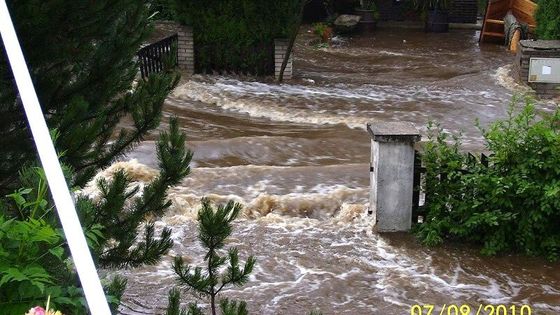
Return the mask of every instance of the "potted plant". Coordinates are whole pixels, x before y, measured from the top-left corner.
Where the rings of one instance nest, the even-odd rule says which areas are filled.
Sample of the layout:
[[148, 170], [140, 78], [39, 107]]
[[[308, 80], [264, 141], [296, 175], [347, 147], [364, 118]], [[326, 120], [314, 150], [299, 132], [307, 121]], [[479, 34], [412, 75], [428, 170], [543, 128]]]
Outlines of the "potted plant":
[[366, 33], [375, 30], [377, 23], [378, 18], [379, 20], [379, 12], [374, 0], [360, 0], [360, 7], [355, 9], [357, 15], [362, 16], [358, 24], [359, 30]]
[[425, 32], [448, 32], [449, 28], [448, 15], [448, 11], [450, 4], [450, 0], [415, 0], [414, 2], [416, 7], [425, 23]]

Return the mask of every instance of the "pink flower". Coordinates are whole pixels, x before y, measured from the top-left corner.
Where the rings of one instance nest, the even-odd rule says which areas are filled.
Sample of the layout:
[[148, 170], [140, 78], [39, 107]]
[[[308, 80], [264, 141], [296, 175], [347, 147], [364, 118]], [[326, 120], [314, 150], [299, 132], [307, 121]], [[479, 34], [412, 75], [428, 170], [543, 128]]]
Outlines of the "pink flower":
[[59, 311], [49, 310], [45, 310], [45, 309], [39, 306], [37, 306], [32, 308], [24, 315], [64, 315]]
[[46, 315], [46, 311], [41, 307], [37, 306], [35, 307], [30, 309], [25, 315]]

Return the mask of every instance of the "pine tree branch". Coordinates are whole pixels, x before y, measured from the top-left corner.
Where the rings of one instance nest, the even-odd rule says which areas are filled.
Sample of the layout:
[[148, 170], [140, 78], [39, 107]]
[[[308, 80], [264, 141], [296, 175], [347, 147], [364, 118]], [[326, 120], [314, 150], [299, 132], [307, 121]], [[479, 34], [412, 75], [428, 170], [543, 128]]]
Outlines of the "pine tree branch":
[[192, 289], [199, 293], [209, 296], [211, 295], [209, 277], [203, 277], [201, 271], [199, 267], [195, 268], [194, 274], [191, 274], [191, 269], [189, 265], [185, 267], [182, 258], [176, 256], [174, 262], [172, 266], [176, 274], [181, 285], [187, 285], [189, 289]]

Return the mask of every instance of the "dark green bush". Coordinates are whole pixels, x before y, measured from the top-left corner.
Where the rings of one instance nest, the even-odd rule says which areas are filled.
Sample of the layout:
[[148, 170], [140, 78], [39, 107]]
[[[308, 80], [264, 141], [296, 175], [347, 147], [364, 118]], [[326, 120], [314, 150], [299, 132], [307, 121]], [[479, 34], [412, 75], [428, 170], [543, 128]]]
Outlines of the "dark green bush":
[[491, 152], [488, 168], [459, 150], [461, 144], [456, 137], [454, 144], [447, 144], [449, 135], [436, 128], [430, 127], [429, 141], [426, 145], [423, 158], [427, 170], [425, 186], [428, 196], [426, 203], [427, 214], [423, 224], [417, 226], [417, 235], [425, 244], [434, 245], [449, 239], [482, 245], [482, 254], [494, 254], [504, 252], [520, 252], [525, 254], [546, 256], [549, 260], [558, 260], [560, 253], [560, 109], [556, 110], [553, 114], [538, 116], [531, 100], [527, 99], [524, 107], [517, 112], [518, 106], [512, 105], [507, 118], [493, 123], [487, 130], [481, 129], [485, 138], [487, 150]]
[[550, 40], [556, 40], [560, 39], [560, 0], [538, 0], [538, 7], [536, 12], [535, 17], [537, 24], [536, 32], [539, 39]]
[[146, 4], [148, 7], [149, 16], [156, 20], [172, 20], [173, 16], [173, 12], [170, 8], [168, 0], [146, 0]]
[[290, 0], [278, 1], [268, 0], [264, 1], [242, 0], [171, 0], [170, 4], [174, 10], [176, 20], [184, 24], [192, 26], [194, 32], [195, 52], [195, 64], [196, 72], [207, 73], [217, 72], [222, 73], [239, 73], [259, 75], [273, 74], [274, 68], [273, 43], [275, 38], [286, 38], [297, 19], [300, 0]]

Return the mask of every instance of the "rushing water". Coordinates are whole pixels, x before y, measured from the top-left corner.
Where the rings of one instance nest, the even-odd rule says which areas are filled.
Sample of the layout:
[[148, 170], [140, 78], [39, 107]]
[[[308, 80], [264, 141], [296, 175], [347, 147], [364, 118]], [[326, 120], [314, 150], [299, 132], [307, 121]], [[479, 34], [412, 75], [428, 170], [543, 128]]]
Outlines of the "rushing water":
[[[326, 314], [409, 314], [413, 304], [468, 304], [475, 308], [480, 304], [529, 304], [535, 314], [560, 314], [560, 266], [532, 258], [513, 256], [488, 258], [480, 256], [476, 249], [458, 245], [433, 248], [422, 247], [408, 234], [379, 235], [371, 232], [371, 219], [366, 215], [369, 180], [369, 137], [365, 129], [366, 122], [385, 121], [411, 121], [423, 129], [429, 120], [438, 121], [446, 130], [463, 132], [465, 149], [482, 151], [483, 143], [474, 122], [477, 117], [483, 126], [505, 115], [513, 89], [520, 89], [508, 76], [513, 56], [498, 45], [478, 46], [476, 31], [453, 31], [447, 34], [427, 34], [414, 30], [379, 30], [374, 37], [338, 39], [336, 47], [315, 50], [309, 43], [313, 36], [305, 32], [296, 45], [295, 69], [298, 77], [291, 82], [279, 85], [272, 82], [240, 78], [198, 76], [184, 81], [166, 101], [164, 116], [176, 115], [189, 138], [188, 145], [195, 153], [192, 174], [169, 193], [175, 205], [157, 224], [172, 226], [175, 245], [170, 254], [158, 265], [120, 272], [130, 278], [121, 312], [125, 314], [153, 314], [162, 312], [168, 290], [176, 284], [171, 268], [172, 256], [181, 255], [190, 263], [200, 264], [203, 250], [197, 242], [195, 220], [200, 198], [206, 196], [217, 203], [232, 199], [245, 205], [242, 217], [235, 225], [234, 234], [228, 245], [238, 245], [242, 258], [250, 254], [257, 256], [257, 267], [246, 286], [223, 292], [225, 296], [247, 300], [252, 314], [305, 314], [315, 308]], [[120, 163], [139, 183], [155, 176], [154, 136], [141, 144], [129, 157], [138, 160]], [[195, 300], [193, 296], [185, 293], [184, 302]], [[539, 107], [547, 111], [555, 105], [544, 104]], [[110, 176], [111, 168], [99, 176]]]

